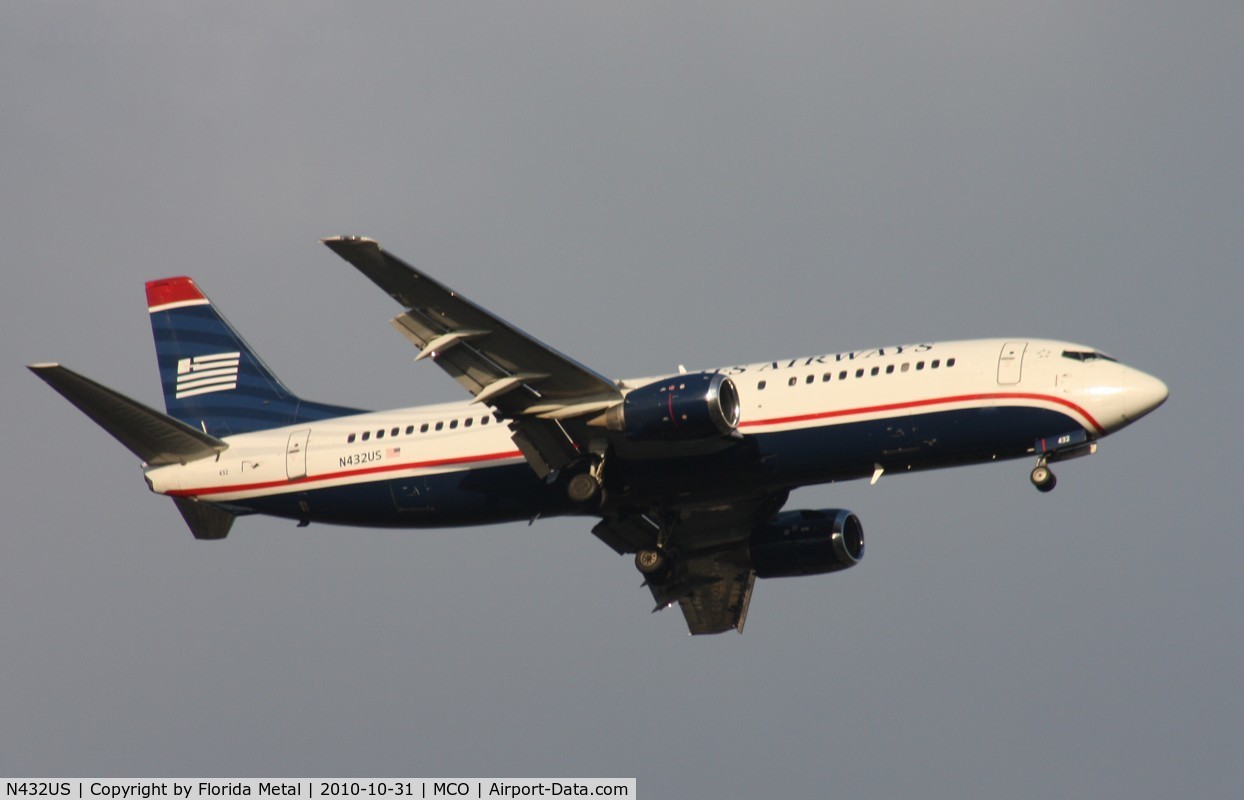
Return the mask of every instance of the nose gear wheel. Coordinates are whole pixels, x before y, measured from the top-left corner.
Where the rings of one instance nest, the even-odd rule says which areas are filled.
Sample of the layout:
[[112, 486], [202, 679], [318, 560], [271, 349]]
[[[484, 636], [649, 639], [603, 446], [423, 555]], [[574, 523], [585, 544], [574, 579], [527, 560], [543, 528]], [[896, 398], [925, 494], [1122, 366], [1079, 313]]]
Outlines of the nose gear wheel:
[[1040, 491], [1044, 493], [1051, 492], [1056, 485], [1057, 479], [1053, 472], [1046, 465], [1043, 458], [1033, 469], [1030, 475], [1030, 479], [1034, 486]]

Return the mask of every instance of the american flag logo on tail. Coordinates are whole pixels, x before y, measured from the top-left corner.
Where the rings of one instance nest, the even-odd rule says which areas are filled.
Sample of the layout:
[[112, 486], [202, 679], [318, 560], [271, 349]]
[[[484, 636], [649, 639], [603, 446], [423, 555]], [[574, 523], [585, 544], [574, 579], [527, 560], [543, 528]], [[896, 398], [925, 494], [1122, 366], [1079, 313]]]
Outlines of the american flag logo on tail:
[[175, 397], [178, 399], [208, 393], [236, 389], [240, 359], [240, 351], [214, 354], [178, 359]]

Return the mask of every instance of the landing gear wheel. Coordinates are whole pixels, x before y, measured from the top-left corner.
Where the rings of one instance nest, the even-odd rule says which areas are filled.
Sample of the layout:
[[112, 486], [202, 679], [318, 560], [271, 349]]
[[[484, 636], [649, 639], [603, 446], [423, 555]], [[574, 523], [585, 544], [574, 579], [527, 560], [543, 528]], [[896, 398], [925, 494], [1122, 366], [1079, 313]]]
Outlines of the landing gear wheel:
[[601, 485], [598, 479], [590, 473], [585, 472], [574, 475], [567, 484], [567, 495], [574, 503], [585, 504], [596, 498], [600, 493]]
[[665, 571], [667, 564], [664, 554], [657, 550], [641, 550], [636, 553], [635, 560], [636, 567], [641, 573], [650, 578], [656, 578]]
[[1043, 493], [1051, 491], [1056, 485], [1057, 481], [1056, 477], [1047, 466], [1042, 464], [1035, 467], [1030, 474], [1030, 480], [1037, 489]]

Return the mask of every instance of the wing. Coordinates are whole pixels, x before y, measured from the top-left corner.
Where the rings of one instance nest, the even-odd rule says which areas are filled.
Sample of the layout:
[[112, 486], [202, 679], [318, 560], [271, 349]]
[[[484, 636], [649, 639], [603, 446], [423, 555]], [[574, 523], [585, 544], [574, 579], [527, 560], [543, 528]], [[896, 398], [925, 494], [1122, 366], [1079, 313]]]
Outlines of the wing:
[[[568, 465], [590, 449], [592, 435], [586, 421], [622, 400], [620, 386], [532, 337], [384, 251], [376, 241], [355, 236], [324, 239], [327, 246], [358, 269], [406, 309], [391, 324], [421, 350], [415, 361], [430, 358], [480, 401], [508, 420], [516, 444], [541, 478]], [[602, 520], [592, 531], [621, 554], [660, 548], [669, 555], [669, 570], [646, 581], [660, 609], [679, 603], [692, 635], [743, 629], [755, 577], [746, 543], [751, 530], [785, 500], [784, 496], [737, 498], [728, 505], [711, 508], [671, 507], [652, 509], [647, 514], [617, 513]]]
[[622, 393], [615, 383], [539, 341], [386, 252], [374, 240], [358, 237], [325, 238], [324, 243], [374, 282], [407, 309], [392, 320], [393, 326], [421, 350], [417, 360], [430, 358], [475, 396], [475, 402], [486, 403], [509, 421], [517, 445], [540, 477], [575, 461], [586, 443], [587, 433], [583, 420], [621, 401]]
[[741, 634], [745, 623], [756, 574], [747, 564], [745, 548], [733, 552], [693, 559], [685, 563], [686, 577], [681, 585], [670, 587], [650, 587], [659, 605], [672, 599], [668, 596], [672, 587], [678, 592], [677, 600], [692, 635], [713, 634], [735, 629]]
[[729, 504], [707, 508], [690, 507], [654, 509], [650, 514], [608, 517], [593, 528], [593, 533], [620, 553], [651, 552], [660, 543], [667, 562], [645, 582], [657, 603], [654, 612], [678, 603], [692, 635], [719, 633], [733, 629], [742, 634], [756, 577], [748, 549], [748, 539], [754, 527], [784, 503], [787, 495], [783, 493], [741, 498]]

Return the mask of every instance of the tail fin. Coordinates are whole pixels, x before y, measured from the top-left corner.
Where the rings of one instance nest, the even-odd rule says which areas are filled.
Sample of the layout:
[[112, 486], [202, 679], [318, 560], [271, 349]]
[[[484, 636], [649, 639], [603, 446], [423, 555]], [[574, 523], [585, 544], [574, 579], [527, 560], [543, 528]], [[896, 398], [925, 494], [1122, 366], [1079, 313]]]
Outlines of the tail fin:
[[188, 277], [173, 277], [146, 283], [146, 293], [166, 407], [169, 415], [218, 437], [296, 424], [328, 417], [362, 413], [357, 409], [303, 401], [284, 385]]

